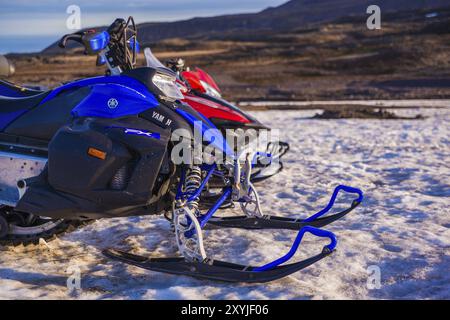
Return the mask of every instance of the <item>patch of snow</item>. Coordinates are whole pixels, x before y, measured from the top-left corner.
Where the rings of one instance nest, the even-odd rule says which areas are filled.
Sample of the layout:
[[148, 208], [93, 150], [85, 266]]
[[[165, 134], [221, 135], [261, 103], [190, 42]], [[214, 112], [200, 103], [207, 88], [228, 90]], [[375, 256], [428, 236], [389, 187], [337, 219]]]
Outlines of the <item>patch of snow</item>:
[[374, 107], [407, 108], [415, 107], [428, 108], [446, 108], [450, 107], [450, 100], [446, 99], [406, 99], [404, 100], [347, 100], [325, 101], [258, 101], [240, 102], [239, 106], [243, 107], [250, 106], [258, 107], [289, 106], [306, 107], [315, 106], [319, 107], [324, 106], [336, 105], [351, 106], [370, 106]]

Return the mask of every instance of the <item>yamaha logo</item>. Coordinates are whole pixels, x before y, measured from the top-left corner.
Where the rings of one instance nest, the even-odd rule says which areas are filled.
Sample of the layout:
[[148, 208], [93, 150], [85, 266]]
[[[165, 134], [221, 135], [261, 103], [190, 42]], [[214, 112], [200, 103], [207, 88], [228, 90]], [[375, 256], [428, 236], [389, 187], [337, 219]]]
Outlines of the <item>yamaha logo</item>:
[[108, 103], [108, 107], [111, 109], [114, 109], [118, 107], [119, 104], [117, 100], [113, 98], [111, 98], [110, 100], [109, 98], [107, 105]]

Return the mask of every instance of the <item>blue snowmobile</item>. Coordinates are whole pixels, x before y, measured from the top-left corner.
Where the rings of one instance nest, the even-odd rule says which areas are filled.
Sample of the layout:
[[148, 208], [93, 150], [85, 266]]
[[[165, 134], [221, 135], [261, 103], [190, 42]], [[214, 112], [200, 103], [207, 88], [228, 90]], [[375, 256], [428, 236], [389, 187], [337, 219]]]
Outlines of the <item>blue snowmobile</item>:
[[[320, 228], [341, 218], [358, 206], [364, 197], [359, 189], [339, 185], [326, 208], [306, 219], [276, 217], [263, 214], [257, 191], [250, 180], [254, 159], [265, 156], [255, 151], [244, 150], [237, 154], [211, 122], [189, 106], [180, 102], [183, 97], [176, 83], [176, 73], [159, 65], [135, 68], [138, 46], [136, 25], [131, 17], [127, 20], [118, 19], [105, 31], [99, 32], [92, 30], [65, 35], [58, 44], [64, 48], [70, 40], [83, 45], [87, 54], [98, 55], [107, 65], [109, 75], [73, 81], [52, 90], [25, 98], [0, 97], [0, 244], [7, 245], [36, 243], [41, 238], [48, 240], [59, 233], [68, 231], [89, 221], [104, 218], [165, 214], [170, 217], [180, 255], [172, 258], [148, 258], [113, 249], [104, 250], [104, 254], [110, 258], [150, 270], [216, 280], [242, 282], [265, 282], [280, 278], [302, 269], [330, 255], [337, 245], [335, 234]], [[210, 226], [252, 229], [290, 229], [298, 233], [290, 251], [281, 258], [261, 266], [248, 266], [215, 260], [205, 252], [202, 230]], [[286, 264], [297, 250], [306, 232], [331, 240], [320, 253], [303, 261]], [[223, 178], [224, 186], [216, 201], [208, 206], [201, 203], [201, 194], [206, 191], [211, 177]], [[354, 193], [357, 197], [348, 209], [332, 215], [327, 215], [340, 191]], [[199, 142], [192, 138], [197, 133], [205, 137], [200, 143], [215, 150], [211, 155], [223, 154], [226, 159], [222, 162], [199, 156], [195, 152]], [[216, 217], [216, 212], [226, 200], [239, 204], [244, 212], [244, 216]], [[174, 161], [174, 152], [179, 146], [176, 141], [182, 142], [181, 162]], [[206, 135], [211, 130], [216, 134]]]

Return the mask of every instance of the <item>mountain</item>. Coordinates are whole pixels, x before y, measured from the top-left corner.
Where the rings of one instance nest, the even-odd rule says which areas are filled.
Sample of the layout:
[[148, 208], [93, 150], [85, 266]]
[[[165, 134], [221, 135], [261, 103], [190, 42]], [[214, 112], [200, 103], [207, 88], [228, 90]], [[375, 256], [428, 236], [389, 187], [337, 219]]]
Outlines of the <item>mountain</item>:
[[[374, 0], [292, 0], [278, 7], [266, 9], [258, 13], [220, 16], [207, 18], [194, 18], [189, 20], [167, 23], [149, 23], [140, 25], [141, 41], [154, 42], [169, 38], [192, 38], [201, 36], [206, 37], [220, 37], [225, 34], [244, 32], [255, 32], [267, 30], [274, 31], [286, 31], [304, 27], [309, 24], [322, 23], [353, 15], [364, 16], [369, 5], [373, 4]], [[376, 0], [382, 11], [382, 14], [395, 12], [449, 6], [448, 0]]]
[[[374, 0], [292, 0], [277, 7], [271, 7], [257, 13], [228, 15], [204, 18], [195, 18], [176, 22], [158, 23], [145, 23], [138, 25], [139, 36], [141, 43], [152, 43], [171, 38], [183, 38], [187, 39], [204, 38], [225, 38], [229, 36], [243, 33], [278, 32], [289, 31], [313, 24], [323, 23], [350, 16], [366, 16], [366, 10], [369, 5], [374, 4]], [[429, 9], [449, 6], [448, 0], [379, 0], [375, 2], [381, 7], [382, 14], [419, 9]], [[42, 52], [51, 53], [61, 51], [55, 44], [53, 44]]]

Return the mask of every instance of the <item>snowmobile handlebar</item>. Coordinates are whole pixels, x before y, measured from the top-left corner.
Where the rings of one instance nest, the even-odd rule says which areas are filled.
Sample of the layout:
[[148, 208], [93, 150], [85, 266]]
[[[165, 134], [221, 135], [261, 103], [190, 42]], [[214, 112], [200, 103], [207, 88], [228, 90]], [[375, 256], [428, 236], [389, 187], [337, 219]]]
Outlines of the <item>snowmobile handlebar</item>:
[[69, 41], [73, 41], [81, 44], [84, 48], [86, 54], [95, 54], [100, 51], [104, 49], [108, 44], [110, 40], [110, 35], [106, 32], [98, 32], [93, 29], [90, 30], [77, 32], [72, 34], [68, 34], [62, 37], [58, 43], [59, 48], [66, 48]]
[[78, 33], [74, 33], [76, 34], [68, 34], [63, 36], [58, 43], [58, 46], [61, 48], [66, 48], [68, 40], [73, 41], [80, 43], [81, 45], [82, 43], [82, 35]]
[[69, 41], [77, 42], [83, 46], [86, 54], [91, 55], [97, 55], [97, 66], [107, 64], [109, 74], [119, 74], [126, 70], [134, 69], [137, 59], [137, 54], [139, 50], [139, 43], [137, 39], [137, 29], [133, 18], [129, 16], [128, 20], [120, 19], [116, 19], [106, 30], [102, 31], [91, 30], [81, 31], [63, 36], [58, 43], [59, 48], [66, 48]]

